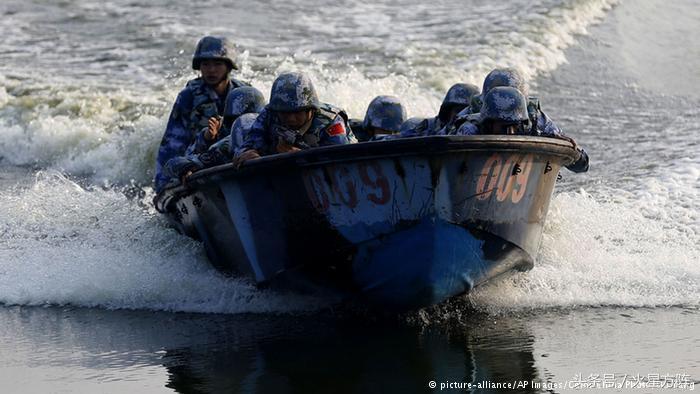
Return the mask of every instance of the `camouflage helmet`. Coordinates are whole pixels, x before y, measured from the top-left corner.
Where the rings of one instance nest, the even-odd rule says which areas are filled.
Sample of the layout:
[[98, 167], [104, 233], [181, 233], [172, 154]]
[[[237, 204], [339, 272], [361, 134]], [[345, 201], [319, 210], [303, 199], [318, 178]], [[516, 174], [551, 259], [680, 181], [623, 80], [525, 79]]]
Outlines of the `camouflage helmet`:
[[370, 102], [362, 125], [366, 128], [372, 127], [398, 133], [402, 124], [406, 119], [407, 114], [405, 109], [397, 97], [393, 96], [377, 96]]
[[445, 122], [445, 118], [450, 107], [457, 106], [466, 107], [471, 104], [472, 97], [479, 94], [479, 89], [476, 85], [461, 83], [457, 83], [450, 88], [446, 94], [441, 105], [438, 117]]
[[486, 121], [499, 121], [508, 123], [521, 124], [526, 127], [529, 125], [529, 118], [527, 106], [527, 101], [521, 92], [512, 87], [495, 87], [485, 94], [479, 117], [479, 122], [482, 123]]
[[244, 86], [238, 88], [232, 89], [228, 94], [225, 102], [225, 106], [223, 114], [224, 117], [237, 117], [247, 113], [260, 113], [265, 105], [265, 100], [263, 94], [256, 88], [248, 86]]
[[482, 94], [487, 94], [492, 89], [496, 87], [503, 86], [515, 88], [521, 92], [523, 96], [528, 97], [528, 87], [524, 77], [517, 69], [511, 68], [498, 68], [493, 70], [485, 77], [482, 90]]
[[299, 72], [290, 72], [279, 75], [274, 81], [271, 89], [270, 102], [268, 106], [271, 110], [281, 112], [292, 112], [315, 108], [319, 108], [319, 102], [317, 94], [311, 79], [305, 73]]
[[217, 60], [222, 60], [226, 62], [230, 69], [238, 70], [239, 67], [235, 59], [236, 54], [234, 49], [226, 38], [222, 37], [206, 36], [199, 40], [194, 53], [192, 61], [192, 66], [194, 70], [199, 70], [201, 65], [202, 60], [212, 59]]

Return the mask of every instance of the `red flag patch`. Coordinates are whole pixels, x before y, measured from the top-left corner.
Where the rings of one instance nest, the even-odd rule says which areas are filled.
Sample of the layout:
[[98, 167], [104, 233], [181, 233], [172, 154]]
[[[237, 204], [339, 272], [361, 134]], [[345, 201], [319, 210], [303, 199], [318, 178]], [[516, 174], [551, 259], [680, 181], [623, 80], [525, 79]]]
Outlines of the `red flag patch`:
[[335, 123], [327, 129], [327, 132], [329, 136], [334, 136], [338, 135], [345, 134], [346, 130], [342, 123]]

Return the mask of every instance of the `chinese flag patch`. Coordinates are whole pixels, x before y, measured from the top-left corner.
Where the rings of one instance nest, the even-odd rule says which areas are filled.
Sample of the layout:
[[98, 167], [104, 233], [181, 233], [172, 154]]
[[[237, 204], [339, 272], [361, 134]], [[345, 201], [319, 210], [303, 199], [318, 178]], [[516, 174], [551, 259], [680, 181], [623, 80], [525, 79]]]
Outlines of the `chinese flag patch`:
[[327, 132], [329, 136], [335, 136], [343, 134], [345, 134], [345, 128], [342, 123], [335, 123], [327, 129]]

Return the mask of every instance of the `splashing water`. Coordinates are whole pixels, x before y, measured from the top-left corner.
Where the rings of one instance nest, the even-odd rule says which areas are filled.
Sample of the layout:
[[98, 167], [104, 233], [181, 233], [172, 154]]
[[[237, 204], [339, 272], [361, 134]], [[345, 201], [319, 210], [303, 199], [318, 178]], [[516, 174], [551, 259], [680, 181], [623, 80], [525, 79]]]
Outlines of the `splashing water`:
[[247, 281], [223, 277], [209, 265], [200, 244], [184, 236], [176, 234], [152, 208], [145, 208], [142, 201], [132, 201], [114, 190], [82, 187], [54, 170], [37, 173], [35, 184], [26, 189], [0, 193], [0, 214], [3, 218], [0, 241], [0, 302], [6, 304], [30, 305], [61, 304], [115, 308], [231, 313], [250, 312], [286, 312], [318, 308], [323, 305], [321, 301], [307, 297], [259, 291]]

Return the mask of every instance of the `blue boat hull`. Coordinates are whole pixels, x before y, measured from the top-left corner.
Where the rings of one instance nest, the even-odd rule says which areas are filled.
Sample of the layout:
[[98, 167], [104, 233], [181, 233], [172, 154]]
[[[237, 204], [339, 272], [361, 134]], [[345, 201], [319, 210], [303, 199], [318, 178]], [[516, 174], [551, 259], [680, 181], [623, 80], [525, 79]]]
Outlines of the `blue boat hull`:
[[440, 220], [426, 219], [415, 225], [382, 238], [360, 244], [353, 263], [353, 278], [360, 288], [362, 294], [369, 302], [399, 309], [406, 309], [439, 303], [452, 296], [468, 292], [476, 286], [503, 273], [515, 270], [522, 271], [529, 270], [533, 264], [532, 260], [523, 250], [499, 237]]
[[570, 144], [554, 139], [523, 137], [492, 136], [488, 137], [434, 137], [387, 141], [319, 148], [294, 154], [278, 155], [259, 159], [237, 170], [228, 165], [206, 170], [193, 176], [187, 188], [179, 187], [167, 190], [156, 198], [156, 205], [184, 233], [202, 240], [213, 263], [222, 270], [253, 278], [257, 283], [267, 285], [326, 287], [388, 308], [405, 309], [434, 304], [469, 290], [503, 273], [531, 268], [541, 239], [542, 228], [559, 169], [573, 160], [574, 152]]

